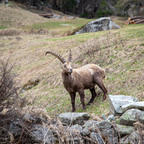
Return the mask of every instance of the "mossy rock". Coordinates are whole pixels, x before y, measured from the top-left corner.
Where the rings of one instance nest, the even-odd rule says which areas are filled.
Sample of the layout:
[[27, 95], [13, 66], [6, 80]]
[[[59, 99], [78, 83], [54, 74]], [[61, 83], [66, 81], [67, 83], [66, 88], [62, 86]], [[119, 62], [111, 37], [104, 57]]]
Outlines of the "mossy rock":
[[127, 111], [120, 117], [120, 122], [118, 122], [122, 125], [133, 126], [134, 123], [138, 121], [141, 121], [139, 122], [144, 123], [144, 111], [143, 111], [136, 109], [131, 109]]

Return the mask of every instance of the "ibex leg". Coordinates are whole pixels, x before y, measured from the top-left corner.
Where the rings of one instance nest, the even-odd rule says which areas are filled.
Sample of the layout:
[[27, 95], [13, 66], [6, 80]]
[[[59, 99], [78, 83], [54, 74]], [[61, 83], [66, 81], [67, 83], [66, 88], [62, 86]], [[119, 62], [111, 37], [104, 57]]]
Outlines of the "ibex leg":
[[95, 88], [94, 87], [90, 89], [89, 89], [92, 95], [91, 99], [90, 100], [87, 105], [90, 105], [94, 100], [96, 96]]
[[86, 108], [84, 100], [85, 95], [84, 94], [84, 90], [82, 89], [78, 91], [78, 92], [80, 96], [80, 98], [83, 108], [84, 111]]
[[74, 92], [72, 93], [70, 93], [71, 100], [72, 108], [72, 112], [75, 112], [75, 99], [76, 93]]
[[103, 83], [101, 79], [96, 79], [95, 81], [96, 83], [103, 92], [104, 93], [103, 100], [104, 100], [108, 97], [106, 96], [107, 94], [107, 90]]

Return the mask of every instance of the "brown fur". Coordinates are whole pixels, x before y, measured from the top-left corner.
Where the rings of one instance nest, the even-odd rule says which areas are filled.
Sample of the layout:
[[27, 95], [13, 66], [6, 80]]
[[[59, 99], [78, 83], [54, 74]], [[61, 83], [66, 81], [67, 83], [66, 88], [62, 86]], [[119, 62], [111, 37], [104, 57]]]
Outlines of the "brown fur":
[[[72, 69], [71, 64], [71, 51], [70, 54], [68, 61], [63, 63], [62, 68], [62, 75], [63, 83], [65, 88], [69, 93], [71, 97], [72, 109], [73, 113], [75, 110], [75, 100], [76, 92], [78, 92], [80, 96], [81, 102], [84, 110], [86, 108], [84, 100], [85, 94], [84, 96], [84, 91], [85, 89], [89, 89], [91, 92], [92, 96], [89, 102], [88, 101], [88, 105], [92, 103], [94, 100], [96, 96], [95, 88], [94, 88], [96, 84], [101, 88], [104, 93], [103, 101], [104, 100], [106, 99], [107, 91], [107, 90], [104, 85], [102, 81], [105, 77], [105, 73], [104, 70], [95, 64], [89, 64], [82, 67], [76, 69]], [[52, 55], [56, 56], [56, 54], [51, 52], [49, 53], [54, 54]], [[58, 58], [60, 59], [60, 55]]]

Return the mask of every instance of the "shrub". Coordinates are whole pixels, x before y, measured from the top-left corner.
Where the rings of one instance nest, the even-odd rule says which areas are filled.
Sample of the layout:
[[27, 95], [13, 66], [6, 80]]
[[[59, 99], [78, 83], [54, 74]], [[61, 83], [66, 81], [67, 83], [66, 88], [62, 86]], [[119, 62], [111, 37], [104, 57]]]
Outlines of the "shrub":
[[14, 79], [14, 75], [12, 73], [13, 66], [14, 65], [10, 66], [9, 61], [9, 59], [5, 62], [1, 60], [0, 63], [0, 105], [1, 105], [5, 102], [7, 102], [17, 96], [17, 89], [15, 85]]
[[102, 17], [107, 16], [112, 14], [113, 13], [109, 10], [98, 10], [97, 13], [97, 17]]
[[63, 3], [63, 9], [64, 11], [69, 13], [73, 12], [74, 9], [76, 5], [76, 0], [64, 0]]

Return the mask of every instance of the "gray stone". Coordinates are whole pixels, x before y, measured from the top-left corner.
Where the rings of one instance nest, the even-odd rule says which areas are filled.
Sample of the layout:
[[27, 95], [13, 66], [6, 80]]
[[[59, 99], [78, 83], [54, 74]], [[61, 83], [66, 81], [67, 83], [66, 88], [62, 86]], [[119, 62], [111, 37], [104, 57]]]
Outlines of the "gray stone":
[[100, 122], [93, 120], [89, 120], [88, 122], [87, 120], [83, 126], [84, 127], [91, 128], [97, 126], [97, 124]]
[[141, 121], [139, 122], [144, 123], [144, 111], [143, 111], [136, 109], [131, 109], [127, 111], [120, 117], [120, 119], [119, 123], [122, 125], [123, 125], [133, 126], [133, 122], [134, 123], [138, 121]]
[[128, 126], [116, 124], [117, 130], [121, 137], [126, 136], [124, 135], [129, 135], [134, 131], [134, 127], [130, 126]]
[[104, 143], [101, 137], [98, 133], [93, 132], [90, 134], [90, 138], [95, 142], [93, 143], [103, 144], [104, 144]]
[[15, 136], [13, 137], [17, 137], [21, 135], [23, 126], [22, 122], [19, 120], [15, 120], [11, 122], [9, 126], [9, 131]]
[[110, 30], [115, 29], [120, 29], [120, 26], [119, 26], [115, 23], [111, 21], [110, 20], [109, 27]]
[[86, 33], [91, 32], [104, 31], [114, 29], [119, 29], [120, 27], [118, 25], [111, 21], [110, 17], [104, 17], [100, 18], [94, 21], [92, 21], [89, 23], [83, 28], [74, 34]]
[[53, 15], [52, 18], [56, 18], [57, 19], [62, 18], [62, 16], [58, 15]]
[[110, 144], [117, 144], [118, 142], [118, 137], [117, 132], [111, 122], [105, 120], [105, 121], [100, 122], [98, 125], [99, 130], [100, 130], [103, 137], [107, 137]]
[[80, 144], [84, 143], [81, 137], [75, 137], [71, 136], [70, 135], [68, 144]]
[[106, 120], [106, 116], [104, 114], [100, 117], [104, 120]]
[[131, 96], [119, 95], [109, 95], [109, 100], [110, 110], [112, 114], [117, 115], [121, 114], [125, 111], [122, 110], [122, 106], [135, 102], [139, 101], [138, 100], [138, 99]]
[[82, 131], [82, 126], [81, 126], [77, 124], [72, 126], [69, 128], [69, 129], [72, 134], [77, 134], [75, 133], [80, 134]]
[[109, 115], [106, 120], [112, 121], [116, 120], [115, 119], [114, 115]]
[[[140, 141], [140, 135], [136, 132], [135, 131], [133, 132], [128, 136], [124, 136], [126, 137], [121, 138], [119, 144], [138, 144]], [[144, 143], [143, 141], [142, 144]]]
[[144, 101], [140, 101], [142, 102], [132, 102], [128, 104], [122, 106], [121, 108], [123, 112], [127, 111], [129, 109], [136, 108], [134, 109], [139, 109], [144, 111]]
[[96, 125], [91, 127], [90, 126], [90, 130], [93, 132], [97, 132], [100, 131], [102, 136], [103, 137], [107, 137], [107, 141], [108, 140], [110, 144], [117, 144], [118, 142], [118, 136], [117, 132], [112, 123], [106, 120], [102, 121], [94, 124]]
[[72, 126], [68, 129], [69, 131], [69, 144], [79, 144], [83, 143], [83, 141], [81, 137], [82, 128], [83, 127], [77, 124]]
[[70, 113], [63, 113], [59, 115], [59, 118], [63, 125], [72, 125], [76, 124], [83, 125], [85, 120], [87, 120], [91, 117], [86, 113], [72, 113], [68, 112]]
[[84, 136], [88, 136], [90, 133], [89, 129], [86, 127], [82, 130], [81, 135]]
[[57, 140], [57, 139], [54, 135], [52, 131], [53, 130], [51, 130], [47, 127], [40, 125], [34, 125], [32, 130], [31, 131], [31, 137], [32, 141], [39, 143], [51, 144], [55, 144]]

